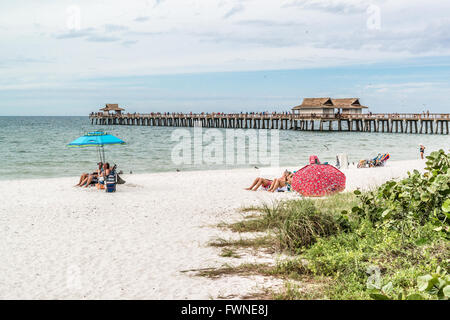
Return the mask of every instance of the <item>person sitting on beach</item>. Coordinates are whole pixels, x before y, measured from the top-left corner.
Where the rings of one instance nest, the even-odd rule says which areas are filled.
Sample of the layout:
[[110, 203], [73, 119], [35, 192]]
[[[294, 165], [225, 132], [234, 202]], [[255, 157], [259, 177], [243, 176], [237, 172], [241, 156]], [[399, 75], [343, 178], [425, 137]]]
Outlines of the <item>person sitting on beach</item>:
[[105, 182], [106, 177], [111, 173], [110, 165], [109, 163], [105, 163], [103, 166], [103, 169], [101, 173], [98, 177], [98, 181], [100, 184], [104, 184]]
[[[86, 184], [87, 178], [88, 178], [90, 174], [88, 173], [83, 173], [80, 177], [79, 183], [75, 185], [80, 187], [84, 185], [85, 182]], [[98, 171], [101, 170], [102, 170], [103, 164], [104, 163], [101, 162], [97, 163], [98, 167], [97, 171], [93, 172], [92, 175], [98, 175]]]
[[104, 163], [102, 167], [98, 169], [97, 173], [91, 174], [82, 182], [81, 186], [85, 185], [85, 188], [89, 187], [91, 183], [93, 183], [97, 182], [103, 184], [106, 176], [110, 174], [110, 167], [109, 163]]
[[270, 187], [267, 191], [272, 192], [274, 192], [280, 189], [284, 191], [285, 186], [287, 191], [288, 190], [290, 189], [291, 182], [292, 184], [293, 173], [289, 172], [290, 171], [285, 171], [285, 172], [281, 178], [277, 179], [274, 180]]

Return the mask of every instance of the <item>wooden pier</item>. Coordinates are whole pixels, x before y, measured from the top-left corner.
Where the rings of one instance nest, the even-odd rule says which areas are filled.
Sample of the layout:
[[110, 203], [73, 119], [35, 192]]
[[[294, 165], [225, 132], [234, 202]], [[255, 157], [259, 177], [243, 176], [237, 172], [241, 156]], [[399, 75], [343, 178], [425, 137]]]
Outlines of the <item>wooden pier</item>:
[[117, 112], [113, 114], [107, 112], [91, 113], [89, 117], [93, 125], [123, 125], [148, 126], [184, 127], [227, 128], [296, 130], [305, 131], [345, 131], [399, 133], [430, 134], [449, 134], [450, 113], [441, 114], [415, 114], [411, 113], [395, 114], [384, 113], [380, 114], [295, 114], [291, 112], [281, 113], [244, 113], [234, 114], [213, 113], [209, 114], [157, 113], [142, 114]]

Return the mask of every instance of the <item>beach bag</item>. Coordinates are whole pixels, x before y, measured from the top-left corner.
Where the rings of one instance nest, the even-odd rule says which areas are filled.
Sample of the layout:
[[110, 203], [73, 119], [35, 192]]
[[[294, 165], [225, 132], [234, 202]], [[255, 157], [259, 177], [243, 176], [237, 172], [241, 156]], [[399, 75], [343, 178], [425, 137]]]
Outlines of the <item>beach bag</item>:
[[107, 183], [106, 186], [106, 192], [110, 193], [115, 192], [116, 192], [116, 184], [114, 183]]
[[115, 177], [110, 175], [107, 179], [106, 182], [106, 192], [116, 192], [116, 184]]
[[116, 192], [116, 188], [117, 176], [115, 172], [113, 172], [107, 176], [105, 181], [106, 191], [107, 192]]
[[309, 164], [320, 164], [319, 158], [315, 155], [311, 155], [309, 159]]
[[117, 177], [117, 184], [125, 184], [126, 182], [126, 181], [122, 179], [118, 174]]

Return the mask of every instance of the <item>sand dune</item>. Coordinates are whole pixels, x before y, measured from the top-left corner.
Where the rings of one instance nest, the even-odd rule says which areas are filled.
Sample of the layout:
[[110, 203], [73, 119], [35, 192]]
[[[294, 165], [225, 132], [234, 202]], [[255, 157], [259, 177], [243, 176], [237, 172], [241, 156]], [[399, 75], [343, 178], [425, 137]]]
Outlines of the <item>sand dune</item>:
[[[242, 190], [258, 175], [273, 177], [280, 173], [281, 169], [250, 169], [144, 174], [123, 176], [128, 184], [119, 187], [116, 194], [108, 194], [92, 188], [87, 190], [73, 187], [76, 178], [4, 181], [0, 186], [1, 201], [0, 206], [0, 299], [101, 299], [206, 299], [239, 295], [254, 291], [258, 288], [277, 285], [280, 281], [259, 277], [229, 277], [213, 280], [193, 276], [186, 270], [220, 266], [225, 263], [243, 263], [242, 259], [221, 258], [218, 250], [207, 246], [208, 241], [218, 237], [228, 237], [232, 234], [214, 227], [217, 223], [239, 218], [241, 214], [236, 210], [245, 205], [259, 204], [264, 201], [299, 197], [294, 193], [280, 193], [270, 194], [264, 191], [252, 192]], [[370, 188], [392, 178], [404, 177], [409, 169], [423, 169], [424, 161], [415, 160], [398, 162], [390, 161], [387, 167], [370, 169], [348, 169], [344, 171], [347, 177], [347, 189]]]

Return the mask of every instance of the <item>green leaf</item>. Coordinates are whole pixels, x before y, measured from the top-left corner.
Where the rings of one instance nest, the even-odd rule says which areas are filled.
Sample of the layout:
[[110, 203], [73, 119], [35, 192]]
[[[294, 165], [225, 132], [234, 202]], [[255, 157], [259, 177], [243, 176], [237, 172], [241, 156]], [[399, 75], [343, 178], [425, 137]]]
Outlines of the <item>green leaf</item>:
[[385, 295], [376, 293], [372, 293], [371, 295], [370, 293], [370, 297], [375, 300], [391, 300], [390, 298]]
[[443, 293], [445, 297], [450, 298], [450, 285], [446, 285], [443, 289]]
[[434, 278], [430, 275], [425, 275], [417, 278], [417, 284], [419, 291], [423, 291], [431, 289], [432, 285], [431, 280]]
[[385, 209], [387, 210], [384, 210], [382, 214], [382, 218], [384, 218], [388, 216], [391, 211], [390, 209]]
[[439, 289], [441, 289], [445, 287], [446, 285], [446, 281], [442, 278], [441, 278], [436, 279], [438, 280], [436, 284]]
[[445, 213], [449, 213], [450, 211], [450, 199], [448, 199], [443, 203], [442, 208], [442, 209]]
[[406, 300], [425, 300], [425, 299], [422, 295], [418, 294], [410, 294], [412, 295], [408, 295], [406, 298]]
[[442, 269], [441, 268], [439, 265], [436, 269], [436, 274], [440, 274]]
[[393, 289], [393, 285], [392, 282], [389, 282], [389, 283], [382, 287], [382, 291], [387, 294], [390, 294], [391, 293]]
[[389, 183], [387, 184], [389, 188], [391, 188], [397, 184], [397, 182], [393, 181], [389, 181], [391, 182], [387, 182]]
[[357, 190], [355, 190], [354, 193], [356, 195], [361, 195], [361, 191]]

